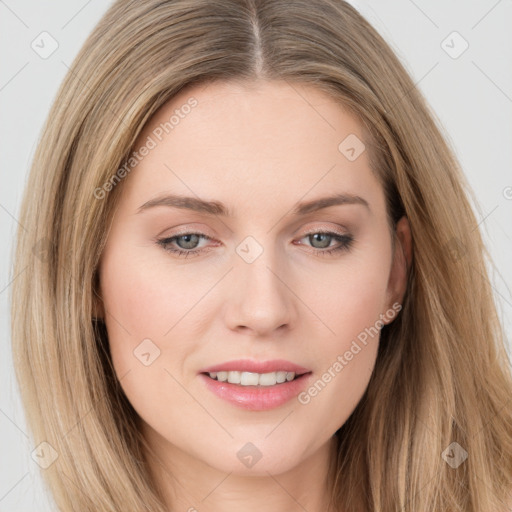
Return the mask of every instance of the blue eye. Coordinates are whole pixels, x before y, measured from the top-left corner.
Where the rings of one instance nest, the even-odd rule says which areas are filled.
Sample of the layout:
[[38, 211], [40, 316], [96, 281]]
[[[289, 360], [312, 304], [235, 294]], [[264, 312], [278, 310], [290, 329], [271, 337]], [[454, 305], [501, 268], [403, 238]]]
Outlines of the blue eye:
[[[193, 233], [191, 232], [157, 240], [157, 243], [167, 251], [181, 257], [185, 257], [195, 256], [209, 251], [212, 248], [205, 248], [197, 249], [198, 244], [201, 239], [208, 240], [213, 239], [201, 233]], [[332, 232], [318, 231], [307, 234], [303, 237], [320, 244], [320, 248], [313, 247], [313, 252], [322, 256], [349, 250], [354, 240], [353, 236], [348, 234], [344, 235]], [[332, 240], [338, 242], [338, 245], [331, 247]]]
[[[332, 232], [317, 231], [312, 233], [307, 234], [304, 238], [308, 238], [311, 243], [314, 239], [315, 242], [320, 242], [321, 248], [313, 247], [316, 253], [322, 255], [328, 255], [330, 254], [349, 250], [354, 240], [352, 236], [348, 234], [344, 235]], [[331, 248], [330, 244], [334, 239], [338, 244]], [[324, 243], [326, 239], [328, 243]]]
[[[187, 257], [196, 255], [201, 252], [204, 252], [204, 249], [196, 250], [197, 243], [201, 237], [206, 240], [211, 240], [211, 238], [206, 235], [199, 233], [186, 233], [158, 240], [157, 243], [163, 247], [167, 251], [177, 255]], [[185, 247], [178, 246], [178, 248], [172, 246], [173, 243], [178, 244], [178, 242]]]

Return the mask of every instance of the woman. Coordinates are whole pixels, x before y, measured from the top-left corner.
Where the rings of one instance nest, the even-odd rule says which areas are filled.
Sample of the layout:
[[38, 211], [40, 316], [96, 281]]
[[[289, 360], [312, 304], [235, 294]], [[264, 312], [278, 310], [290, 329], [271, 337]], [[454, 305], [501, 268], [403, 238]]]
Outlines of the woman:
[[35, 444], [44, 443], [52, 457], [43, 470], [60, 511], [179, 510], [232, 510], [431, 511], [494, 512], [512, 506], [512, 379], [483, 257], [484, 250], [461, 171], [414, 84], [381, 36], [349, 5], [341, 1], [139, 1], [116, 1], [83, 46], [60, 90], [36, 153], [19, 221], [33, 230], [19, 233], [15, 272], [27, 268], [13, 284], [13, 345], [18, 379]]

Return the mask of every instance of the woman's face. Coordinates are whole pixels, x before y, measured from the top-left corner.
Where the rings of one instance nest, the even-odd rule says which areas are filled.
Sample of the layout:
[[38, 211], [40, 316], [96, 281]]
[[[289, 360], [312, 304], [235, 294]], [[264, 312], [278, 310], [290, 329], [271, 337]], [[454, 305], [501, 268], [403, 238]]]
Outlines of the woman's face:
[[281, 82], [261, 82], [246, 86], [222, 82], [185, 89], [157, 112], [138, 139], [137, 164], [124, 179], [122, 193], [100, 264], [101, 294], [114, 367], [125, 393], [142, 420], [144, 432], [161, 454], [179, 454], [227, 472], [275, 475], [296, 466], [321, 450], [354, 410], [367, 386], [376, 361], [379, 328], [397, 316], [406, 278], [401, 250], [393, 251], [382, 186], [371, 171], [359, 121], [316, 88]]

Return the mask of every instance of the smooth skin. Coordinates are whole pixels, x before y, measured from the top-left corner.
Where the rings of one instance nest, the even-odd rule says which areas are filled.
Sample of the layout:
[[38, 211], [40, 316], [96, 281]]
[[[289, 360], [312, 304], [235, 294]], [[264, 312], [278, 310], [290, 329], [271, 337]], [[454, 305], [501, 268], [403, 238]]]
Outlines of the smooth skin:
[[[122, 181], [122, 193], [100, 263], [100, 292], [103, 303], [97, 313], [105, 318], [114, 366], [124, 391], [142, 420], [142, 432], [161, 460], [152, 462], [152, 469], [171, 510], [232, 511], [326, 511], [328, 461], [334, 447], [333, 436], [349, 417], [363, 395], [375, 365], [379, 338], [375, 335], [307, 405], [295, 399], [268, 411], [247, 411], [221, 399], [208, 390], [199, 374], [203, 368], [235, 359], [287, 360], [310, 369], [312, 385], [351, 347], [357, 336], [384, 316], [384, 324], [393, 320], [387, 312], [403, 299], [411, 247], [410, 230], [405, 217], [397, 225], [398, 242], [393, 250], [383, 188], [370, 168], [367, 151], [351, 162], [337, 147], [351, 133], [363, 140], [360, 122], [337, 103], [312, 86], [262, 81], [249, 84], [219, 82], [186, 88], [157, 111], [138, 138], [137, 148], [147, 143], [154, 130], [192, 97], [198, 101]], [[168, 193], [224, 203], [229, 216], [162, 205], [139, 209], [144, 204]], [[297, 204], [333, 195], [357, 196], [367, 201], [341, 204], [298, 215], [292, 213]], [[236, 454], [250, 441], [262, 455], [251, 468], [243, 464]], [[145, 366], [133, 353], [145, 338], [151, 359], [160, 351], [152, 363]], [[264, 251], [250, 264], [236, 250], [250, 236], [249, 251]], [[198, 252], [181, 257], [169, 249]], [[163, 247], [157, 240], [178, 237]], [[340, 234], [341, 240], [327, 234], [313, 236], [312, 232]], [[338, 247], [342, 249], [327, 255], [326, 250]], [[185, 236], [198, 232], [206, 237]]]

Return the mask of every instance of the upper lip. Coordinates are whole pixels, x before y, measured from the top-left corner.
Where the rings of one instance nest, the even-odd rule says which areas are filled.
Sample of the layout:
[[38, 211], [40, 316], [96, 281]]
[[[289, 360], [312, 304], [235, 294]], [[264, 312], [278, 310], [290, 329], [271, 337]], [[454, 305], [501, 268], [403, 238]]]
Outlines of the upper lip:
[[260, 361], [245, 359], [241, 359], [239, 360], [234, 360], [222, 363], [202, 369], [199, 373], [208, 373], [224, 371], [237, 371], [257, 373], [267, 373], [280, 371], [293, 372], [297, 375], [302, 375], [311, 371], [305, 368], [286, 360], [274, 360]]

